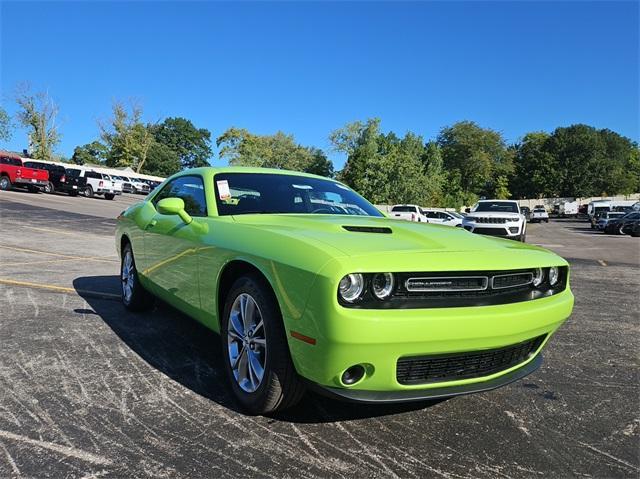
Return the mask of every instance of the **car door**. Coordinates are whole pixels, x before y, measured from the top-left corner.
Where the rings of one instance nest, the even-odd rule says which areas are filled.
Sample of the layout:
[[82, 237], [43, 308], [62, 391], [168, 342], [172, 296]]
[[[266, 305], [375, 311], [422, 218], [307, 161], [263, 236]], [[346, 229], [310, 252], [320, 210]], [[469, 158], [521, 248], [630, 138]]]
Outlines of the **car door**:
[[198, 277], [197, 249], [201, 236], [206, 230], [207, 226], [205, 220], [207, 213], [203, 178], [198, 175], [186, 175], [178, 177], [167, 183], [151, 202], [155, 210], [159, 201], [164, 198], [174, 197], [181, 198], [185, 204], [185, 210], [194, 220], [188, 225], [177, 215], [163, 215], [156, 211], [153, 217], [144, 230], [145, 260], [145, 269], [142, 274], [163, 292], [162, 298], [182, 310], [190, 312], [200, 308]]

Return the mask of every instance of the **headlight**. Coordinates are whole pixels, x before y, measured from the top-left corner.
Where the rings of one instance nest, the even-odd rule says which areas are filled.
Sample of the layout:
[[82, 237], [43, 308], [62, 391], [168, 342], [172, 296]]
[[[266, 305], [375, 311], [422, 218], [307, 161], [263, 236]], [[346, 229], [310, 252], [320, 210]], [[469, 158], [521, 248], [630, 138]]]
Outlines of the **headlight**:
[[342, 299], [347, 302], [352, 302], [358, 299], [362, 293], [364, 288], [364, 279], [362, 274], [356, 273], [354, 274], [349, 274], [342, 278], [339, 284], [339, 293]]
[[556, 285], [559, 279], [559, 271], [558, 267], [553, 267], [549, 268], [549, 284], [552, 286]]
[[377, 273], [373, 278], [372, 285], [372, 289], [375, 296], [379, 299], [384, 299], [388, 298], [391, 294], [393, 290], [394, 282], [394, 276], [390, 273]]
[[544, 272], [541, 268], [537, 268], [534, 273], [533, 284], [536, 287], [538, 287], [543, 283], [544, 279]]

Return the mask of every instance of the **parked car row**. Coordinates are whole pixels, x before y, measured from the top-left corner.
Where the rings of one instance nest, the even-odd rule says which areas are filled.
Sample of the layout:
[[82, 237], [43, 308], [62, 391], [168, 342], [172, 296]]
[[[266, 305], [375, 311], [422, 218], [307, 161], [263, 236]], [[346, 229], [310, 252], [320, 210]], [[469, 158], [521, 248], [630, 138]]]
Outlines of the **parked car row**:
[[[640, 236], [640, 211], [622, 212], [601, 212], [597, 217], [595, 225], [595, 229], [602, 231], [606, 234], [629, 235], [636, 237]], [[592, 229], [594, 227], [592, 221]]]
[[399, 204], [392, 207], [389, 214], [389, 218], [409, 221], [439, 224], [449, 226], [462, 226], [462, 220], [464, 216], [454, 211], [447, 211], [442, 209], [430, 208], [423, 208], [417, 205], [409, 204]]
[[125, 193], [141, 194], [146, 195], [161, 183], [160, 182], [119, 175], [111, 175], [83, 167], [68, 166], [35, 160], [26, 160], [16, 155], [0, 152], [0, 190], [7, 190], [15, 187], [20, 188], [25, 188], [32, 192], [41, 192], [49, 193], [62, 192], [74, 196], [82, 195], [88, 197], [101, 196], [108, 200], [112, 200], [118, 195]]

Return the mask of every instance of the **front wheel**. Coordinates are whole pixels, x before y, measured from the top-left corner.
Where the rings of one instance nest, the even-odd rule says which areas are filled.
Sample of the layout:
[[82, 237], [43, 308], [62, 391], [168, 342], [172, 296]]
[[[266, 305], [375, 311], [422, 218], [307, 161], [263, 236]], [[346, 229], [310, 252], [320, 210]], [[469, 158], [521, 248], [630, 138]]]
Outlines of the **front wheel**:
[[130, 243], [127, 243], [122, 250], [121, 271], [121, 278], [122, 302], [125, 307], [132, 311], [143, 311], [150, 308], [153, 304], [153, 297], [149, 292], [145, 290], [139, 280], [132, 248]]
[[237, 279], [225, 301], [224, 313], [221, 319], [221, 336], [225, 360], [225, 366], [234, 396], [243, 407], [252, 414], [268, 414], [291, 406], [298, 402], [304, 392], [304, 385], [296, 372], [291, 359], [281, 314], [276, 300], [267, 282], [257, 275], [250, 274]]
[[0, 190], [1, 190], [5, 191], [10, 189], [11, 187], [11, 181], [9, 177], [7, 176], [0, 176]]

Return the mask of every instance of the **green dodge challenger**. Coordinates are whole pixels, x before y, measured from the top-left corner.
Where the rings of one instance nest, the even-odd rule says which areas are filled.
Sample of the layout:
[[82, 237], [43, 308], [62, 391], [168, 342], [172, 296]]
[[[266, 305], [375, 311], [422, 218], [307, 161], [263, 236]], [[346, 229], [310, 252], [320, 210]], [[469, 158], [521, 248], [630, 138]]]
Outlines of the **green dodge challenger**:
[[144, 200], [120, 214], [115, 238], [121, 259], [122, 300], [127, 309], [139, 311], [151, 306], [155, 295], [220, 334], [228, 376], [236, 399], [249, 413], [266, 414], [296, 404], [307, 387], [336, 397], [363, 402], [396, 402], [438, 398], [489, 390], [522, 378], [537, 369], [542, 361], [540, 350], [572, 311], [573, 303], [567, 262], [552, 252], [531, 245], [469, 233], [461, 228], [390, 220], [367, 201], [342, 183], [310, 174], [255, 168], [201, 168], [184, 171], [168, 179]]

